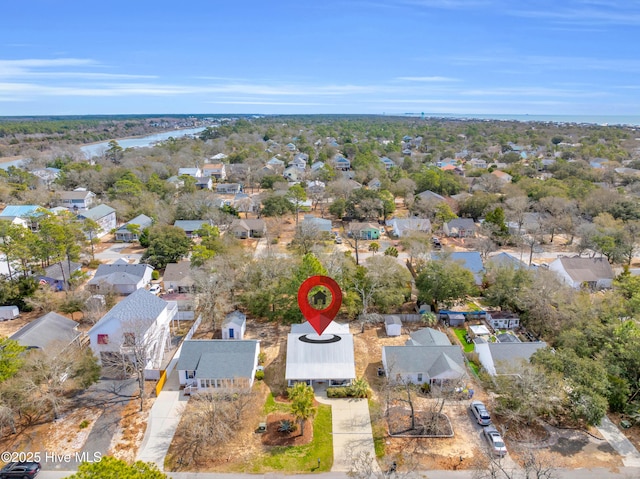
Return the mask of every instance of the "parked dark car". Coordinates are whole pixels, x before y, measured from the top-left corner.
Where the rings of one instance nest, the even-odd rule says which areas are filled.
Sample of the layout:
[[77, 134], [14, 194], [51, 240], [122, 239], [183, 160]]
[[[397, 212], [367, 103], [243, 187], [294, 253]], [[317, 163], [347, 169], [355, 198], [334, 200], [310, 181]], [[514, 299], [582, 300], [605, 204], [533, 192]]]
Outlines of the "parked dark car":
[[489, 426], [491, 423], [491, 418], [489, 413], [484, 404], [480, 401], [472, 401], [470, 407], [471, 411], [479, 425], [484, 426]]
[[9, 462], [0, 471], [0, 479], [16, 478], [27, 479], [35, 477], [39, 472], [41, 468], [39, 462]]

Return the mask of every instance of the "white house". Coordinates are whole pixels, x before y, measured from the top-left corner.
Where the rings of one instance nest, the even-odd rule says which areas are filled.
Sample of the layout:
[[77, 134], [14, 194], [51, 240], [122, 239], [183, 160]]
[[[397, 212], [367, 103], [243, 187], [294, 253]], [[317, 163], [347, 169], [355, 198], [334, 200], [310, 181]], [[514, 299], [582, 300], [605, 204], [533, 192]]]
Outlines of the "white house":
[[[95, 236], [98, 238], [103, 237], [116, 227], [117, 222], [115, 209], [105, 204], [101, 204], [83, 212], [77, 217], [80, 219], [89, 219], [94, 221], [100, 226]], [[89, 236], [88, 232], [86, 236]]]
[[209, 163], [202, 166], [202, 172], [203, 176], [216, 178], [214, 179], [218, 180], [223, 180], [227, 178], [226, 168], [224, 163]]
[[202, 171], [199, 167], [194, 167], [190, 168], [179, 168], [178, 172], [178, 176], [186, 175], [194, 177], [199, 177], [203, 176]]
[[611, 266], [607, 259], [603, 257], [598, 258], [580, 257], [560, 257], [549, 264], [549, 270], [554, 271], [560, 279], [570, 286], [576, 289], [586, 287], [593, 290], [598, 290], [612, 287], [613, 281], [615, 275]]
[[145, 369], [152, 369], [156, 370], [161, 368], [165, 352], [171, 347], [170, 324], [177, 312], [177, 307], [175, 303], [165, 301], [144, 289], [139, 289], [118, 303], [97, 322], [88, 332], [91, 349], [102, 364], [110, 364], [123, 357], [135, 360], [134, 350], [143, 353], [145, 365]]
[[78, 188], [72, 191], [63, 191], [56, 193], [59, 198], [58, 205], [73, 210], [83, 210], [91, 208], [94, 203], [96, 195], [94, 193], [83, 188]]
[[260, 348], [258, 340], [241, 340], [237, 341], [221, 340], [188, 340], [183, 342], [179, 358], [175, 368], [178, 370], [179, 384], [185, 386], [185, 393], [190, 394], [211, 390], [250, 389], [253, 384], [258, 365], [258, 359]]
[[246, 330], [246, 315], [240, 311], [236, 310], [226, 315], [222, 323], [222, 339], [235, 339], [240, 340], [244, 339], [244, 335]]
[[[349, 385], [355, 378], [354, 342], [348, 324], [340, 324], [332, 321], [320, 337], [309, 323], [304, 323], [292, 325], [287, 341], [286, 365], [285, 378], [290, 386], [298, 382], [304, 382], [310, 385], [314, 383], [325, 383], [329, 385]], [[324, 340], [331, 339], [338, 339], [330, 342]]]

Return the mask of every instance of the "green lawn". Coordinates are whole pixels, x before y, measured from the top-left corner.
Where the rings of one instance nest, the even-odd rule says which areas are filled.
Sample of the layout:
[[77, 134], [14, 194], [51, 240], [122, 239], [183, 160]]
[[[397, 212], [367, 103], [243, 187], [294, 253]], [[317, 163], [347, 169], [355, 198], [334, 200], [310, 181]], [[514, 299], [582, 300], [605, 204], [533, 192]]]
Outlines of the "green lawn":
[[463, 347], [464, 352], [471, 352], [475, 349], [473, 343], [467, 343], [465, 336], [467, 333], [466, 329], [462, 328], [453, 328], [455, 333]]
[[380, 458], [385, 455], [385, 444], [386, 432], [380, 409], [381, 409], [380, 404], [368, 398], [369, 409], [372, 420], [372, 432], [376, 457]]
[[274, 397], [272, 393], [269, 393], [265, 402], [263, 409], [263, 414], [267, 415], [274, 412], [289, 412], [290, 408], [289, 404], [282, 403], [276, 402]]
[[[244, 464], [238, 472], [260, 473], [261, 474], [272, 471], [285, 471], [289, 473], [328, 472], [331, 468], [333, 460], [332, 423], [331, 407], [327, 405], [319, 405], [313, 423], [313, 441], [309, 444], [300, 446], [280, 447], [273, 447], [263, 454], [259, 455], [250, 463]], [[271, 403], [278, 406], [270, 395], [265, 404], [265, 411]], [[318, 467], [318, 459], [320, 459], [320, 467]]]

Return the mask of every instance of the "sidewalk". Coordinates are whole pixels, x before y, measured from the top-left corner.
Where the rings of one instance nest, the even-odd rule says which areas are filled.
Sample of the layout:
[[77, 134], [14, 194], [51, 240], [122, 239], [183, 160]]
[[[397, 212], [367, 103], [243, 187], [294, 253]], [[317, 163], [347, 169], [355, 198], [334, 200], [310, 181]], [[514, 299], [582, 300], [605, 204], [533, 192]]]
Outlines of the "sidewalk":
[[367, 453], [373, 462], [374, 469], [379, 471], [376, 459], [367, 399], [341, 399], [328, 398], [319, 391], [316, 400], [321, 403], [331, 405], [332, 413], [333, 446], [334, 458], [331, 472], [348, 472], [353, 464], [352, 457]]

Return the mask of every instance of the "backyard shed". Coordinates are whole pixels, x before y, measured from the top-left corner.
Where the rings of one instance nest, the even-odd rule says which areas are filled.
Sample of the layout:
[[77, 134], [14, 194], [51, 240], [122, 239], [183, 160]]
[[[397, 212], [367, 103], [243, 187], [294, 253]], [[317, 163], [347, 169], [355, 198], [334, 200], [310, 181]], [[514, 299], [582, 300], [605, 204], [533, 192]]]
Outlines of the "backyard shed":
[[385, 318], [385, 328], [387, 336], [400, 336], [401, 334], [402, 322], [400, 317], [396, 315], [386, 315]]

